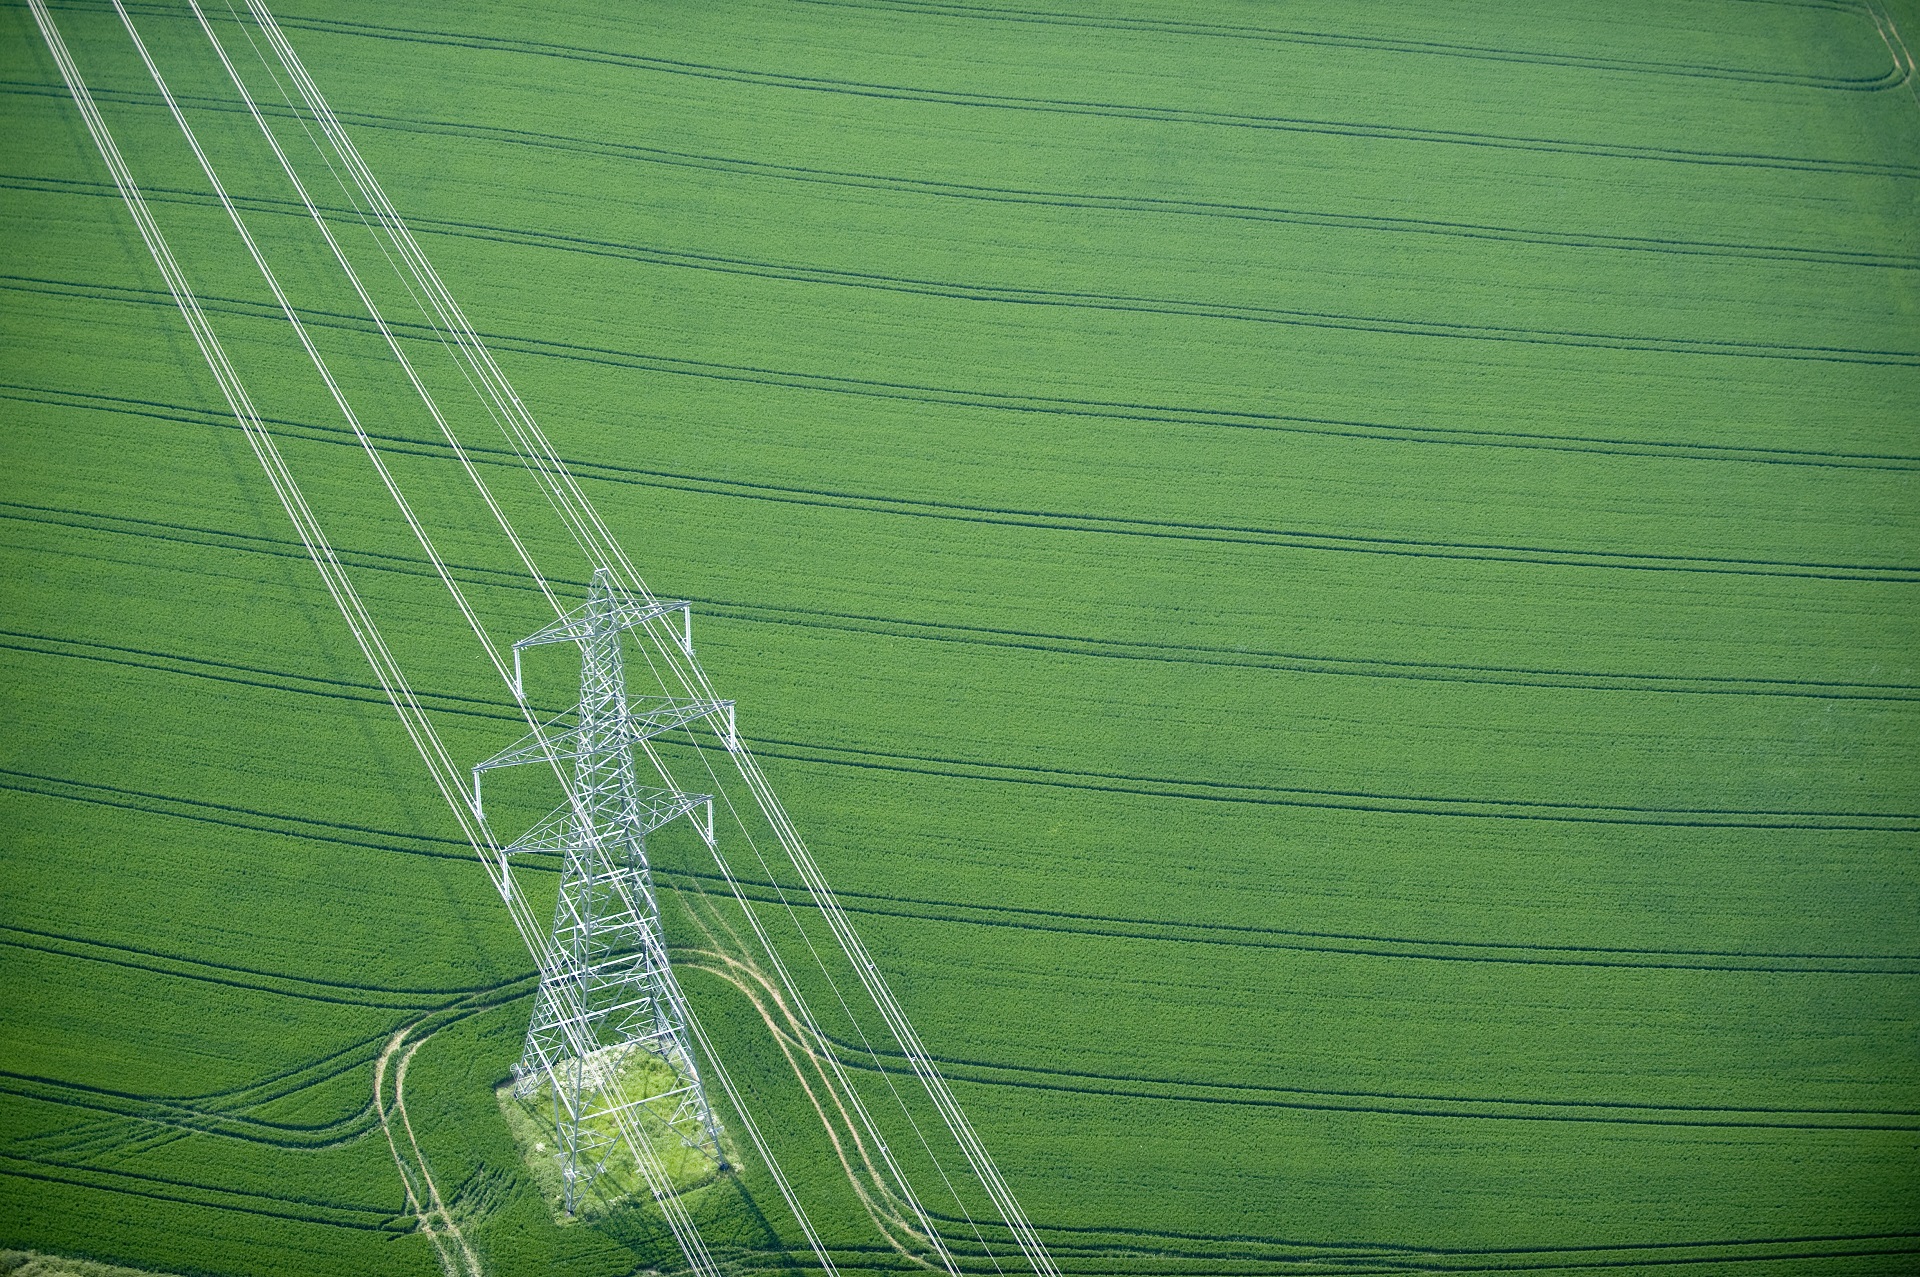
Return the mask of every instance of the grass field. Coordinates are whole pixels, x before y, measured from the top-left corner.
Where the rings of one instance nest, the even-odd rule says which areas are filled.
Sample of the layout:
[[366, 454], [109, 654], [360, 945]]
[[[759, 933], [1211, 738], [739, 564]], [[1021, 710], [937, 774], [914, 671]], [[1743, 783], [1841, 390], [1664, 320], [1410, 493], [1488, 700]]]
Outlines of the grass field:
[[[1399, 1270], [1895, 1274], [1920, 1267], [1920, 108], [1903, 38], [1920, 42], [1920, 8], [1849, 0], [1382, 3], [807, 0], [617, 7], [288, 2], [278, 16], [404, 216], [657, 592], [695, 600], [701, 656], [1056, 1260], [1075, 1277]], [[438, 1273], [380, 1123], [402, 1064], [412, 1132], [486, 1272], [616, 1277], [680, 1262], [643, 1211], [559, 1228], [493, 1097], [526, 1032], [531, 966], [233, 424], [23, 5], [0, 7], [0, 600], [0, 1245], [182, 1275]], [[106, 4], [63, 0], [52, 10], [197, 290], [464, 762], [510, 742], [514, 718], [296, 347]], [[439, 454], [250, 138], [184, 5], [143, 0], [130, 8], [429, 514], [450, 560], [499, 575], [475, 502], [433, 479]], [[691, 908], [669, 913], [687, 990], [740, 1072], [782, 1068], [726, 971], [701, 959]], [[738, 1271], [809, 1262], [752, 1182], [700, 1199], [711, 1240]], [[844, 1192], [829, 1236], [846, 1270], [909, 1270]], [[479, 592], [516, 634], [541, 624], [539, 596], [498, 583]], [[699, 895], [688, 838], [659, 842], [668, 883]]]

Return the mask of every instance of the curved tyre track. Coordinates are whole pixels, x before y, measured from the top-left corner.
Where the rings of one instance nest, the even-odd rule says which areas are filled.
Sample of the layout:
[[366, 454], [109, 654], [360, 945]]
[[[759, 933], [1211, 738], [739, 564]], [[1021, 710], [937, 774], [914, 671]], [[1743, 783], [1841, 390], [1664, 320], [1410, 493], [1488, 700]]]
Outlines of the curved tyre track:
[[1381, 1241], [1324, 1241], [1239, 1234], [1214, 1234], [1143, 1227], [1054, 1224], [1043, 1226], [1051, 1248], [1089, 1258], [1110, 1260], [1146, 1256], [1171, 1263], [1146, 1271], [1212, 1277], [1220, 1269], [1195, 1266], [1201, 1264], [1264, 1265], [1255, 1272], [1334, 1271], [1355, 1274], [1536, 1271], [1674, 1267], [1683, 1272], [1699, 1265], [1920, 1255], [1920, 1233], [1902, 1231], [1711, 1239], [1456, 1247]]
[[[756, 753], [797, 762], [926, 775], [950, 779], [1068, 788], [1141, 797], [1369, 812], [1390, 815], [1664, 827], [1906, 833], [1920, 831], [1920, 814], [1900, 812], [1823, 811], [1704, 807], [1686, 808], [1592, 804], [1532, 799], [1465, 798], [1279, 786], [1255, 782], [1211, 782], [995, 763], [763, 738], [754, 740]], [[461, 854], [393, 841], [413, 835], [387, 835], [388, 841], [345, 836], [333, 831], [349, 827], [372, 835], [385, 832], [355, 827], [12, 770], [0, 768], [0, 789], [219, 824], [256, 832], [275, 833], [385, 851], [459, 859]]]
[[[790, 608], [693, 597], [691, 601], [713, 616], [749, 622], [1110, 659], [1146, 660], [1206, 666], [1265, 669], [1296, 673], [1517, 687], [1568, 688], [1660, 694], [1774, 696], [1830, 700], [1910, 701], [1920, 698], [1920, 686], [1831, 680], [1600, 671], [1394, 660], [1095, 637], [921, 621], [818, 609]], [[0, 630], [0, 649], [83, 660], [268, 689], [365, 701], [379, 693], [375, 685], [86, 640]], [[55, 511], [0, 502], [0, 518], [283, 557], [299, 554], [297, 543], [76, 511]], [[424, 691], [417, 693], [434, 712], [518, 722], [498, 705]], [[351, 566], [424, 577], [433, 573], [424, 560], [346, 552], [339, 557]], [[486, 580], [490, 570], [454, 564], [462, 574]], [[532, 591], [526, 581], [499, 579], [488, 583]]]
[[54, 1157], [33, 1157], [0, 1150], [0, 1174], [177, 1204], [242, 1213], [287, 1221], [395, 1235], [408, 1230], [387, 1208], [351, 1205], [210, 1184], [113, 1167], [98, 1166]]
[[[1057, 289], [896, 276], [795, 263], [730, 257], [541, 232], [423, 221], [421, 228], [483, 241], [564, 251], [648, 265], [758, 278], [784, 283], [837, 287], [996, 305], [1041, 307], [1277, 325], [1415, 338], [1475, 341], [1664, 354], [1909, 367], [1920, 366], [1920, 351], [1726, 338], [1670, 336], [1386, 316], [1183, 298]], [[361, 329], [371, 325], [356, 316], [318, 311], [303, 314], [303, 322], [319, 321], [319, 326]], [[246, 312], [269, 318], [267, 307], [212, 296], [200, 299], [207, 311]], [[416, 336], [417, 324], [393, 323], [394, 331]], [[60, 282], [3, 277], [17, 286]]]
[[[823, 1058], [803, 1041], [804, 1030], [765, 977], [722, 953], [708, 955], [716, 961], [680, 963], [681, 969], [700, 970], [728, 984], [752, 1006], [782, 1054], [823, 1127], [848, 1183], [877, 1231], [892, 1250], [918, 1268], [932, 1272], [945, 1271], [920, 1253], [930, 1246], [927, 1237], [905, 1218], [906, 1204], [898, 1198], [874, 1164], [866, 1142], [848, 1110], [847, 1102], [824, 1065]], [[779, 1017], [748, 983], [751, 978], [779, 1008]], [[812, 1080], [800, 1064], [801, 1056], [814, 1067]], [[815, 1082], [828, 1099], [824, 1103], [815, 1089]]]
[[728, 67], [531, 40], [305, 17], [281, 19], [285, 27], [381, 40], [418, 43], [615, 66], [634, 71], [812, 93], [970, 108], [1086, 116], [1111, 119], [1587, 156], [1630, 160], [1854, 174], [1907, 179], [1920, 177], [1920, 167], [1874, 161], [1623, 144], [1457, 130], [1425, 129], [1370, 122], [1223, 112], [1148, 104], [990, 94]]
[[[1809, 75], [1733, 66], [1621, 58], [1331, 32], [977, 5], [943, 0], [793, 0], [815, 5], [983, 21], [1035, 24], [1339, 48], [1412, 55], [1527, 64], [1625, 74], [1720, 79], [1845, 91], [1873, 91], [1906, 85], [1911, 71], [1896, 55], [1886, 68], [1865, 76]], [[1869, 5], [1818, 6], [1872, 21]]]
[[[1438, 939], [1131, 917], [1028, 908], [998, 903], [977, 903], [837, 891], [846, 910], [877, 916], [1103, 938], [1287, 950], [1396, 959], [1783, 975], [1920, 976], [1920, 955], [1784, 951], [1689, 949]], [[801, 885], [734, 879], [750, 901], [771, 906], [812, 907], [807, 891]], [[719, 876], [681, 869], [690, 890], [720, 901]]]
[[[430, 1167], [415, 1138], [404, 1105], [404, 1080], [407, 1064], [433, 1030], [414, 1037], [422, 1022], [416, 1022], [395, 1032], [375, 1062], [372, 1103], [401, 1178], [408, 1206], [417, 1219], [417, 1231], [428, 1238], [447, 1277], [485, 1277], [481, 1264], [447, 1208], [431, 1175]], [[389, 1103], [385, 1090], [386, 1072], [396, 1052], [400, 1055]], [[404, 1153], [392, 1119], [398, 1116], [405, 1141]]]
[[250, 832], [272, 834], [387, 852], [471, 861], [471, 854], [449, 849], [466, 845], [438, 836], [387, 831], [300, 816], [270, 813], [256, 809], [0, 768], [0, 789], [234, 828]]
[[[679, 968], [702, 970], [734, 988], [755, 1009], [813, 1109], [855, 1196], [888, 1247], [921, 1270], [944, 1271], [943, 1265], [930, 1261], [923, 1252], [951, 1252], [944, 1240], [939, 1247], [906, 1215], [924, 1206], [905, 1200], [875, 1162], [856, 1112], [864, 1114], [857, 1096], [843, 1095], [840, 1078], [824, 1066], [828, 1058], [813, 1044], [816, 1037], [752, 956], [752, 949], [728, 922], [720, 905], [701, 891], [671, 887], [708, 947], [679, 951], [706, 961], [684, 963], [674, 958]], [[801, 1056], [813, 1067], [813, 1081], [800, 1065]]]
[[[1495, 940], [1466, 940], [1307, 930], [1213, 922], [1134, 917], [845, 891], [837, 893], [849, 911], [878, 916], [1164, 943], [1267, 948], [1393, 959], [1726, 972], [1768, 975], [1798, 974], [1920, 976], [1920, 954], [1698, 949], [1532, 943]], [[806, 892], [796, 885], [736, 879], [748, 898], [764, 904], [806, 903]], [[684, 869], [676, 871], [694, 885], [687, 888], [703, 898], [718, 888], [717, 876]], [[226, 974], [207, 975], [174, 967], [141, 967], [183, 977], [229, 984]], [[95, 961], [119, 961], [107, 945], [105, 953], [51, 949]], [[384, 1006], [385, 990], [371, 989], [374, 997], [350, 1003], [356, 1006]], [[334, 1061], [332, 1076], [365, 1060]], [[320, 1001], [340, 1001], [340, 995], [327, 985]], [[555, 872], [556, 865], [535, 862], [527, 868]], [[474, 992], [498, 992], [510, 982]], [[399, 1008], [416, 1009], [419, 1003], [405, 1002]], [[30, 937], [39, 934], [11, 928]]]
[[[501, 334], [485, 334], [488, 345], [525, 355], [697, 379], [1047, 417], [1086, 418], [1152, 426], [1242, 430], [1386, 442], [1676, 460], [1911, 472], [1920, 468], [1920, 456], [1594, 436], [1572, 436], [1296, 416], [1284, 414], [1022, 395], [867, 380], [687, 360]], [[200, 408], [17, 387], [0, 390], [0, 397], [142, 415], [151, 419], [232, 428], [231, 422]], [[133, 290], [15, 279], [0, 286], [54, 296], [134, 305], [159, 303], [153, 294]], [[347, 432], [305, 422], [269, 420], [266, 424], [310, 437], [332, 439]], [[446, 445], [430, 439], [374, 434], [377, 443], [433, 453]], [[308, 316], [309, 326], [369, 332], [370, 326], [350, 316]], [[598, 477], [618, 479], [619, 468], [589, 461], [568, 461]], [[506, 450], [478, 445], [472, 449], [476, 459], [505, 464]], [[240, 301], [224, 305], [227, 313], [265, 319], [265, 312]], [[400, 321], [389, 325], [401, 335], [425, 339], [426, 330]], [[220, 310], [224, 304], [211, 298], [207, 309]]]
[[1211, 782], [992, 763], [758, 737], [752, 743], [757, 754], [803, 762], [915, 773], [957, 779], [1061, 787], [1152, 797], [1360, 811], [1402, 815], [1688, 828], [1786, 829], [1899, 833], [1920, 832], [1920, 812], [1778, 811], [1725, 808], [1668, 808], [1530, 800], [1461, 798], [1375, 792], [1295, 788], [1252, 782]]
[[371, 1009], [426, 1010], [447, 1005], [448, 999], [492, 991], [498, 984], [457, 988], [405, 988], [281, 973], [165, 953], [150, 948], [71, 935], [13, 924], [0, 924], [0, 944], [255, 992]]
[[[1907, 584], [1920, 582], [1920, 565], [1697, 554], [1527, 544], [1508, 541], [1458, 541], [1366, 533], [1114, 516], [1093, 512], [1058, 511], [889, 496], [882, 494], [738, 480], [598, 462], [581, 462], [578, 470], [586, 477], [716, 497], [831, 508], [846, 511], [982, 525], [1030, 528], [1070, 535], [1123, 536], [1205, 545], [1230, 544], [1264, 549], [1366, 554], [1386, 557], [1525, 564], [1562, 568], [1794, 578]], [[269, 538], [247, 538], [201, 529], [202, 534], [271, 545]], [[421, 448], [418, 440], [376, 440]], [[6, 508], [31, 511], [37, 508], [8, 502]], [[79, 513], [41, 510], [45, 516]], [[334, 432], [303, 428], [331, 438]]]
[[[1622, 1125], [1815, 1131], [1920, 1133], [1920, 1110], [1839, 1109], [1689, 1105], [1628, 1101], [1482, 1097], [1337, 1090], [1096, 1072], [935, 1056], [942, 1069], [952, 1068], [954, 1080], [984, 1085], [1136, 1099], [1259, 1108], [1297, 1109], [1404, 1117]], [[851, 1044], [835, 1040], [832, 1044], [844, 1067], [871, 1072], [876, 1066]], [[906, 1060], [880, 1049], [885, 1072], [908, 1072]]]
[[[801, 166], [469, 123], [350, 113], [341, 117], [357, 127], [420, 136], [449, 137], [757, 178], [933, 198], [1109, 212], [1185, 216], [1298, 225], [1361, 232], [1422, 235], [1547, 247], [1909, 270], [1920, 269], [1920, 258], [1897, 253], [1819, 245], [1763, 243], [1632, 235], [1355, 213], [1177, 197], [1008, 187]], [[0, 176], [0, 188], [118, 199], [117, 189], [105, 183], [20, 175]], [[409, 225], [445, 236], [472, 231], [512, 235], [527, 232], [447, 219], [414, 219]], [[305, 216], [305, 208], [290, 200], [235, 196], [235, 204], [248, 211]], [[142, 191], [149, 202], [210, 206], [213, 198], [179, 188], [153, 187]], [[327, 216], [344, 224], [358, 224], [350, 209], [321, 206]], [[235, 105], [208, 98], [196, 105], [211, 112], [241, 110]], [[95, 96], [145, 104], [143, 95], [102, 92]], [[0, 93], [34, 94], [34, 86], [0, 83]]]
[[[0, 1092], [57, 1106], [97, 1113], [178, 1134], [202, 1134], [294, 1152], [324, 1151], [355, 1142], [382, 1122], [377, 1095], [350, 1113], [319, 1123], [280, 1122], [252, 1116], [249, 1111], [283, 1100], [372, 1064], [377, 1082], [386, 1069], [379, 1043], [383, 1034], [238, 1086], [192, 1095], [143, 1094], [0, 1070]], [[424, 1024], [429, 1032], [525, 994], [533, 977], [522, 976], [442, 997], [409, 1020], [400, 1032], [412, 1033]], [[168, 966], [150, 965], [140, 969], [176, 977], [206, 980], [232, 987], [227, 979], [194, 973], [192, 960], [168, 958]], [[54, 1131], [37, 1138], [38, 1146], [47, 1154], [80, 1152], [71, 1132]], [[64, 956], [111, 963], [114, 946], [88, 942], [91, 953], [74, 944]], [[127, 1139], [112, 1134], [92, 1142], [123, 1153], [130, 1149]], [[378, 1009], [391, 1005], [371, 998], [353, 1005]], [[249, 991], [285, 992], [277, 987], [240, 985]], [[323, 1001], [339, 1004], [344, 1000], [331, 992]], [[37, 1141], [29, 1140], [15, 1145], [20, 1150]], [[298, 984], [297, 977], [273, 977]], [[77, 1138], [94, 1139], [85, 1129]]]

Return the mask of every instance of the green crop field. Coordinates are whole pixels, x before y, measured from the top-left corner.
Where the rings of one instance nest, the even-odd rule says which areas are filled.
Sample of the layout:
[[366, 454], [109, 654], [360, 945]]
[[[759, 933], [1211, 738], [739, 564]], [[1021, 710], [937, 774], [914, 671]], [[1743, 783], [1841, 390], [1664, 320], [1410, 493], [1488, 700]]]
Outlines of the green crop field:
[[[441, 274], [657, 594], [693, 600], [701, 659], [1055, 1261], [1070, 1277], [1409, 1271], [1852, 1275], [1920, 1272], [1920, 80], [1920, 7], [1869, 0], [1697, 0], [1315, 4], [1299, 0], [750, 0], [609, 6], [287, 0], [279, 21]], [[9, 0], [0, 30], [0, 1246], [184, 1276], [619, 1276], [684, 1266], [649, 1207], [561, 1224], [495, 1093], [520, 1053], [537, 974], [248, 449], [24, 2]], [[193, 286], [462, 767], [511, 743], [519, 721], [266, 290], [107, 0], [51, 0], [51, 13]], [[126, 6], [361, 413], [502, 637], [547, 621], [286, 187], [183, 0]], [[787, 1069], [739, 972], [714, 956], [715, 892], [683, 832], [656, 847], [684, 988], [736, 1075], [772, 1080]], [[878, 1234], [804, 1100], [765, 1100], [842, 1271], [925, 1272]], [[750, 1157], [740, 1174], [689, 1194], [725, 1271], [800, 1271], [815, 1262]], [[568, 595], [588, 574], [497, 436], [474, 452]], [[460, 1238], [421, 1229], [426, 1164]], [[333, 187], [315, 192], [345, 236], [357, 225]], [[561, 704], [565, 660], [535, 672]]]

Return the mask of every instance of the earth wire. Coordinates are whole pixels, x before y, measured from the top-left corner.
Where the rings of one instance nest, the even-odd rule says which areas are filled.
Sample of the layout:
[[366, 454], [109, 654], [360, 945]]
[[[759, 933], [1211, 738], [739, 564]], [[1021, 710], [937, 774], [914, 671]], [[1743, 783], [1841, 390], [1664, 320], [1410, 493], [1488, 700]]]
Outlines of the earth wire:
[[[118, 0], [114, 0], [114, 6], [175, 121], [191, 146], [216, 194], [226, 208], [255, 262], [261, 271], [320, 374], [327, 383], [343, 413], [355, 428], [357, 434], [361, 433], [356, 419], [323, 361], [307, 336], [296, 314], [287, 300], [270, 268], [264, 260], [219, 180], [217, 175], [186, 120], [129, 16]], [[629, 1144], [633, 1145], [639, 1167], [653, 1194], [660, 1203], [670, 1228], [678, 1240], [695, 1270], [702, 1273], [717, 1273], [702, 1241], [695, 1230], [684, 1206], [672, 1192], [671, 1183], [650, 1144], [644, 1139], [644, 1135], [631, 1123], [631, 1115], [619, 1112], [616, 1117]], [[401, 689], [418, 716], [416, 721], [408, 721], [404, 710], [402, 716], [429, 766], [435, 773], [435, 779], [456, 815], [469, 834], [469, 840], [474, 842], [476, 851], [481, 852], [481, 838], [491, 850], [493, 846], [491, 835], [486, 833], [484, 823], [478, 824], [479, 839], [474, 836], [476, 831], [468, 825], [464, 788], [453, 778], [457, 772], [435, 730], [406, 687], [403, 680], [399, 680]], [[369, 455], [377, 469], [387, 481], [389, 491], [412, 527], [429, 557], [438, 557], [424, 531], [413, 517], [410, 509], [378, 458], [369, 448]], [[363, 637], [363, 649], [368, 651], [371, 661], [374, 648], [382, 652], [397, 678], [399, 671], [370, 617], [359, 604], [357, 595], [351, 595], [352, 600], [366, 628], [364, 635], [357, 633], [356, 637]], [[447, 574], [443, 563], [438, 570], [464, 612], [469, 618], [496, 668], [504, 674], [504, 670], [494, 649], [454, 583]], [[499, 862], [499, 875], [495, 880], [508, 904], [510, 915], [517, 912], [513, 909], [517, 899], [511, 885], [511, 875], [506, 865], [504, 855], [495, 850], [495, 854]], [[276, 464], [288, 485], [292, 483], [291, 472], [286, 470], [284, 461], [280, 458], [276, 448], [272, 446], [262, 427], [262, 438], [267, 440]], [[543, 955], [545, 946], [529, 941], [529, 947], [538, 961]], [[231, 367], [221, 350], [218, 363], [225, 366], [231, 376]], [[170, 250], [165, 249], [164, 240], [158, 240], [168, 262], [172, 260]], [[214, 361], [207, 345], [203, 344], [203, 353], [208, 355], [211, 367]], [[536, 932], [523, 926], [523, 939]], [[298, 504], [305, 511], [304, 497], [297, 497]], [[476, 807], [471, 814], [479, 822], [479, 815]], [[549, 752], [549, 759], [557, 769], [558, 765]], [[354, 624], [354, 616], [348, 615], [350, 627]], [[346, 582], [343, 573], [341, 580], [350, 589], [350, 582]], [[336, 591], [336, 602], [341, 602], [340, 592]], [[348, 608], [342, 603], [343, 614], [348, 614]], [[288, 504], [289, 513], [293, 515], [293, 504]], [[269, 466], [270, 478], [276, 466]], [[376, 674], [382, 673], [376, 661]], [[331, 548], [327, 547], [327, 555], [331, 559]], [[314, 522], [313, 529], [317, 533], [318, 525]], [[522, 902], [520, 913], [526, 912]], [[157, 224], [152, 228], [157, 236]], [[308, 517], [311, 521], [311, 511], [307, 510]], [[212, 336], [210, 326], [207, 335]], [[199, 310], [195, 302], [194, 311]], [[461, 794], [457, 800], [454, 794]], [[516, 916], [516, 923], [522, 920]], [[216, 366], [216, 376], [220, 369]]]
[[[248, 8], [289, 71], [316, 118], [388, 227], [397, 246], [421, 274], [431, 299], [475, 364], [495, 401], [508, 411], [510, 440], [549, 491], [556, 509], [592, 560], [605, 567], [617, 562], [626, 578], [648, 603], [655, 601], [631, 563], [472, 329], [354, 149], [270, 14], [258, 0], [247, 0]], [[749, 789], [817, 901], [837, 940], [980, 1181], [1037, 1271], [1045, 1275], [1057, 1271], [983, 1145], [845, 916], [750, 753], [734, 738], [726, 743]], [[674, 653], [675, 637], [663, 634], [660, 622], [648, 621], [647, 632], [684, 688], [713, 700], [712, 686], [689, 650], [684, 669]]]
[[[480, 490], [508, 538], [512, 541], [530, 575], [551, 601], [553, 596], [546, 582], [541, 576], [509, 522], [467, 460], [465, 452], [451, 430], [437, 405], [393, 336], [372, 299], [368, 294], [347, 257], [325, 224], [324, 220], [313, 204], [308, 192], [266, 123], [239, 73], [228, 58], [218, 38], [196, 0], [189, 0], [202, 27], [232, 81], [244, 100], [248, 110], [272, 147], [282, 167], [307, 210], [325, 237], [338, 263], [347, 275], [362, 303], [376, 324], [391, 350], [406, 372], [410, 381], [434, 417], [442, 432], [463, 462], [463, 467]], [[789, 1204], [815, 1252], [822, 1261], [827, 1272], [832, 1273], [834, 1269], [804, 1211], [792, 1194], [785, 1176], [771, 1152], [762, 1139], [757, 1125], [746, 1108], [743, 1098], [733, 1085], [730, 1077], [712, 1052], [704, 1031], [692, 1017], [690, 1009], [686, 1007], [677, 987], [670, 985], [668, 991], [688, 1021], [696, 1037], [701, 1044], [729, 1096], [742, 1118], [750, 1139], [768, 1166], [771, 1174]], [[300, 118], [278, 77], [261, 53], [251, 34], [247, 32], [230, 3], [228, 7], [235, 21], [281, 93], [283, 99], [320, 155], [338, 184], [358, 211], [358, 204], [340, 179], [339, 174], [318, 141], [307, 128], [304, 120]], [[530, 725], [537, 726], [515, 680], [505, 675], [504, 667], [496, 662], [496, 666], [518, 702], [523, 713], [527, 715]], [[463, 599], [459, 599], [457, 588], [449, 581], [449, 588], [455, 590], [457, 601], [461, 602], [463, 611], [467, 611]], [[380, 245], [379, 240], [375, 235], [375, 244], [381, 247], [382, 253], [393, 266], [392, 258], [386, 254], [384, 245]], [[423, 548], [431, 557], [433, 550], [423, 539]], [[554, 763], [558, 773], [557, 760], [553, 759], [551, 750], [548, 750], [549, 761]], [[404, 286], [407, 282], [405, 276], [400, 276]], [[412, 290], [409, 285], [408, 290], [411, 296]], [[395, 265], [396, 275], [399, 268]], [[361, 220], [365, 225], [364, 215]]]

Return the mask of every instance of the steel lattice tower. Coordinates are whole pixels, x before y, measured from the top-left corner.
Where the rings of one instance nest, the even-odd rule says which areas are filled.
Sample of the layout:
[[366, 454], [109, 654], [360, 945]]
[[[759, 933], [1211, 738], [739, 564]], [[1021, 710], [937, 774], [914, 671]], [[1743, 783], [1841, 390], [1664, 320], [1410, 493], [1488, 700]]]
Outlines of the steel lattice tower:
[[[626, 697], [621, 634], [680, 610], [690, 649], [690, 623], [685, 602], [634, 603], [604, 570], [596, 572], [585, 604], [514, 646], [516, 683], [524, 648], [571, 641], [581, 647], [581, 694], [576, 712], [540, 726], [523, 740], [473, 769], [476, 807], [482, 774], [495, 768], [551, 760], [556, 767], [571, 767], [571, 800], [504, 849], [508, 856], [535, 851], [561, 854], [563, 865], [548, 951], [522, 1057], [514, 1069], [516, 1093], [524, 1097], [550, 1081], [565, 1208], [570, 1214], [618, 1148], [623, 1131], [647, 1138], [676, 1138], [726, 1168], [718, 1127], [687, 1041], [686, 1008], [668, 960], [644, 843], [648, 833], [683, 815], [712, 844], [712, 797], [642, 786], [637, 780], [633, 748], [649, 738], [702, 718], [711, 721], [731, 749], [735, 744], [732, 702]], [[668, 1082], [653, 1094], [630, 1099], [619, 1086], [622, 1070], [642, 1053], [665, 1067]]]

